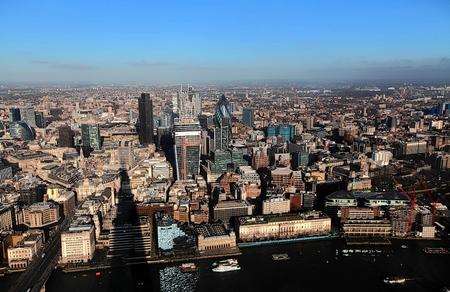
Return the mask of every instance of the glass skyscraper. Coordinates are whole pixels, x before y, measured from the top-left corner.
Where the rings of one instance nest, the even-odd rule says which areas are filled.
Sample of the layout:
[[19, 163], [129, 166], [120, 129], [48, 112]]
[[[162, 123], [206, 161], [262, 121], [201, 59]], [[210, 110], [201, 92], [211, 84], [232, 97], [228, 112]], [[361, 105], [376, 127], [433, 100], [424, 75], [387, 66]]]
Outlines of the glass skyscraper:
[[184, 117], [176, 120], [174, 124], [174, 141], [175, 159], [177, 179], [182, 180], [190, 178], [199, 173], [200, 158], [201, 150], [201, 130], [200, 125], [197, 119]]
[[283, 125], [269, 125], [267, 128], [267, 137], [279, 136], [283, 137], [285, 141], [290, 141], [294, 138], [295, 134], [295, 127], [291, 125], [285, 124], [281, 124]]
[[101, 140], [99, 126], [97, 125], [82, 124], [81, 126], [81, 130], [82, 146], [87, 147], [89, 147], [95, 150], [99, 150], [101, 147]]
[[9, 119], [10, 122], [17, 122], [21, 120], [20, 108], [10, 108]]
[[216, 106], [214, 117], [214, 150], [223, 150], [228, 148], [231, 139], [232, 113], [231, 106], [224, 94], [219, 101]]
[[36, 111], [35, 114], [35, 122], [37, 127], [40, 128], [45, 128], [45, 123], [46, 125], [45, 118], [43, 112], [40, 112]]
[[176, 109], [175, 109], [179, 116], [184, 116], [197, 117], [201, 112], [201, 99], [199, 93], [195, 91], [192, 87], [188, 86], [184, 91], [182, 86], [177, 94], [177, 100]]
[[21, 120], [25, 122], [30, 126], [32, 127], [36, 127], [36, 122], [35, 111], [33, 107], [25, 107], [27, 108], [22, 108], [20, 111]]
[[251, 108], [243, 108], [243, 117], [242, 122], [246, 125], [250, 127], [253, 127], [254, 121], [254, 110]]
[[139, 137], [140, 142], [142, 145], [146, 145], [154, 143], [153, 130], [153, 107], [152, 100], [148, 93], [142, 93], [138, 101], [139, 113], [138, 127]]
[[58, 130], [59, 135], [58, 136], [58, 142], [57, 142], [59, 147], [74, 147], [74, 138], [75, 134], [71, 127], [67, 125], [64, 125], [58, 128]]
[[10, 128], [10, 134], [13, 139], [20, 139], [25, 141], [34, 140], [35, 138], [35, 132], [33, 128], [31, 127], [26, 123], [22, 121], [17, 122], [11, 123]]

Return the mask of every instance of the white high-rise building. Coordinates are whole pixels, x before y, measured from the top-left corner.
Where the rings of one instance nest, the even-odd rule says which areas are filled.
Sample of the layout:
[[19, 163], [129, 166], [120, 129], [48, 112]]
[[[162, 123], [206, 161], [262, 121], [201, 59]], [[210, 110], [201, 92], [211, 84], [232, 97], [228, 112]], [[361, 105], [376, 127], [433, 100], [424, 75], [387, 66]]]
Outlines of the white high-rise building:
[[74, 263], [87, 262], [93, 258], [95, 250], [95, 238], [94, 225], [89, 217], [80, 216], [75, 219], [70, 226], [69, 229], [61, 234], [61, 263]]
[[188, 117], [183, 117], [176, 120], [174, 124], [174, 139], [175, 143], [174, 147], [177, 179], [182, 180], [190, 178], [199, 173], [201, 148], [201, 131], [199, 122], [196, 118]]
[[289, 213], [290, 211], [290, 200], [281, 196], [276, 196], [278, 197], [274, 197], [264, 200], [262, 204], [262, 213], [265, 214], [276, 214]]
[[374, 151], [372, 155], [372, 159], [374, 160], [377, 165], [382, 166], [387, 166], [392, 158], [393, 156], [393, 155], [390, 151], [384, 150], [380, 150], [378, 151]]
[[174, 104], [175, 111], [181, 116], [196, 117], [201, 113], [201, 101], [199, 93], [195, 91], [192, 87], [188, 86], [186, 90], [181, 86], [180, 90], [177, 94], [176, 104]]

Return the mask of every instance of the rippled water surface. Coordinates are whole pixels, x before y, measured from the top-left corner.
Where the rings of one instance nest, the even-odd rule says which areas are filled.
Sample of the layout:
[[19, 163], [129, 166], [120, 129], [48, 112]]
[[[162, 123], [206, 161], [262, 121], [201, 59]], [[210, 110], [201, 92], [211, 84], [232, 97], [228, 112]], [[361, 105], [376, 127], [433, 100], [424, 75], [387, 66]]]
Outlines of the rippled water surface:
[[[450, 287], [450, 255], [427, 255], [422, 250], [424, 246], [443, 246], [443, 242], [427, 242], [415, 241], [407, 243], [408, 248], [401, 248], [402, 242], [396, 242], [390, 247], [349, 247], [336, 240], [333, 241], [307, 242], [243, 248], [239, 261], [242, 270], [223, 273], [215, 273], [211, 271], [211, 265], [215, 260], [204, 260], [197, 262], [198, 272], [183, 273], [177, 265], [167, 266], [155, 266], [143, 265], [113, 269], [101, 272], [101, 276], [96, 276], [95, 272], [73, 273], [54, 272], [47, 284], [47, 291], [188, 291], [359, 291], [441, 291], [444, 286]], [[385, 276], [402, 276], [408, 279], [407, 284], [400, 286], [390, 286], [382, 283]], [[272, 255], [276, 253], [287, 253], [291, 259], [285, 261], [273, 261]], [[343, 249], [352, 249], [353, 252], [343, 253]]]

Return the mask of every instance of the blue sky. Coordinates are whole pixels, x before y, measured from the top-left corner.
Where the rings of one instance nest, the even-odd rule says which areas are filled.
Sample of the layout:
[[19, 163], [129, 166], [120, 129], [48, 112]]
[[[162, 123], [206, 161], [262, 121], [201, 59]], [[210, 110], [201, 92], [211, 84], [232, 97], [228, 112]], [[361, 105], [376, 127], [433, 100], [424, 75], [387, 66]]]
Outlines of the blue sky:
[[73, 81], [161, 83], [251, 79], [343, 80], [348, 79], [450, 79], [450, 0], [389, 0], [366, 1], [362, 0], [232, 1], [210, 0], [160, 1], [42, 0], [38, 1], [0, 0], [0, 81]]

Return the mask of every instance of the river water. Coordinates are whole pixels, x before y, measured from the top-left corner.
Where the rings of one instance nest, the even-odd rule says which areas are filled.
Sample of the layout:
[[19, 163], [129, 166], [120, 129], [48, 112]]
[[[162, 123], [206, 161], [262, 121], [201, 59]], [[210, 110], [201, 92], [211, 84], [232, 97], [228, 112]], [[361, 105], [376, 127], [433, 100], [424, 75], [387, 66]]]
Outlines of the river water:
[[[200, 270], [193, 273], [182, 273], [177, 265], [168, 266], [140, 265], [101, 271], [101, 275], [97, 276], [94, 272], [67, 273], [57, 270], [53, 273], [46, 286], [47, 292], [72, 291], [238, 291], [442, 291], [443, 286], [450, 287], [450, 255], [427, 255], [421, 250], [427, 246], [445, 246], [443, 242], [408, 241], [406, 249], [400, 246], [406, 243], [397, 241], [387, 247], [348, 247], [340, 240], [319, 241], [276, 244], [267, 246], [247, 247], [242, 249], [242, 255], [238, 257], [242, 270], [224, 273], [215, 273], [211, 271], [211, 265], [215, 260], [203, 260], [196, 263]], [[408, 279], [405, 285], [395, 286], [384, 284], [383, 279], [387, 276], [402, 276]], [[371, 250], [371, 252], [343, 256], [343, 249]], [[273, 261], [272, 254], [287, 253], [290, 259], [286, 261]]]

